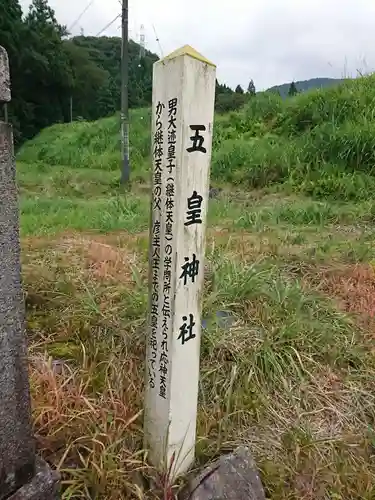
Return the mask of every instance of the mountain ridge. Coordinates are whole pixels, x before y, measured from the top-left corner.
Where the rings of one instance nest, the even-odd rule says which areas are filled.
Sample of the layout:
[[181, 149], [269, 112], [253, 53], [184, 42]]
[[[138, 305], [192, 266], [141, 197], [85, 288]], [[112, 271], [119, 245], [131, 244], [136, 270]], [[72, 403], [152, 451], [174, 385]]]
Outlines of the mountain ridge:
[[[294, 82], [298, 92], [304, 92], [308, 90], [319, 88], [323, 88], [334, 85], [338, 85], [347, 79], [342, 78], [316, 77], [311, 79], [296, 81]], [[292, 82], [282, 84], [273, 86], [267, 89], [267, 91], [275, 92], [279, 93], [281, 97], [286, 97], [288, 94], [289, 88]]]

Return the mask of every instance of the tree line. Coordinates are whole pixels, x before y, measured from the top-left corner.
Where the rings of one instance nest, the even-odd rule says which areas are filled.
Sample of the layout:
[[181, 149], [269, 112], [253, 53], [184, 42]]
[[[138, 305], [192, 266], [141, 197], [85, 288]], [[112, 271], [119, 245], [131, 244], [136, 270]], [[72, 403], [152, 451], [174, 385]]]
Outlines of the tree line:
[[[120, 76], [121, 38], [70, 37], [65, 26], [60, 25], [56, 19], [54, 11], [49, 7], [47, 0], [33, 0], [26, 15], [23, 15], [19, 0], [0, 0], [0, 43], [8, 52], [10, 65], [12, 92], [12, 101], [8, 107], [10, 120], [13, 124], [16, 142], [19, 143], [32, 137], [43, 128], [51, 124], [80, 118], [90, 120], [109, 115], [120, 109]], [[152, 65], [159, 58], [147, 50], [141, 58], [139, 45], [130, 40], [129, 45], [129, 104], [133, 107], [146, 106], [152, 101]]]
[[[13, 125], [16, 144], [20, 144], [35, 135], [42, 129], [52, 124], [82, 119], [92, 120], [111, 115], [120, 109], [121, 91], [121, 39], [117, 37], [88, 37], [82, 36], [70, 37], [66, 27], [59, 24], [47, 0], [33, 0], [27, 13], [23, 14], [19, 0], [0, 0], [0, 44], [7, 50], [10, 63], [12, 94], [12, 101], [8, 106], [8, 116]], [[139, 44], [129, 40], [129, 107], [142, 107], [151, 105], [152, 95], [152, 66], [159, 56], [149, 51], [141, 52]], [[234, 91], [225, 84], [216, 83], [216, 111], [225, 112], [240, 108], [250, 96], [255, 95], [255, 86], [252, 79], [246, 93], [239, 85]]]

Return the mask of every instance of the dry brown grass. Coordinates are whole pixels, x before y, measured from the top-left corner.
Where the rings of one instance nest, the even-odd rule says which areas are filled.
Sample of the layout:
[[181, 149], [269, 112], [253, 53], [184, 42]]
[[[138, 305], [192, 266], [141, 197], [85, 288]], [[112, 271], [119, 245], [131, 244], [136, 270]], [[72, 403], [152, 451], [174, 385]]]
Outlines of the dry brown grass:
[[362, 264], [340, 266], [335, 269], [328, 269], [319, 273], [321, 278], [321, 289], [328, 293], [330, 296], [335, 297], [339, 300], [341, 306], [345, 311], [358, 313], [372, 318], [375, 314], [375, 273], [373, 267], [369, 264]]
[[[371, 499], [375, 493], [375, 473], [373, 458], [375, 403], [373, 392], [374, 362], [368, 339], [357, 334], [351, 322], [325, 302], [310, 293], [319, 285], [309, 280], [309, 288], [304, 289], [294, 277], [285, 275], [275, 265], [275, 258], [258, 247], [244, 265], [238, 260], [250, 251], [246, 236], [231, 238], [215, 229], [208, 237], [208, 255], [213, 271], [213, 282], [205, 301], [206, 313], [227, 307], [235, 312], [237, 320], [229, 331], [212, 326], [203, 336], [198, 430], [197, 463], [201, 464], [240, 443], [249, 444], [259, 465], [266, 490], [271, 498], [278, 500], [295, 499]], [[119, 233], [106, 236], [67, 234], [52, 238], [28, 239], [23, 242], [23, 268], [28, 310], [28, 327], [31, 349], [31, 372], [34, 424], [40, 452], [63, 473], [64, 498], [130, 499], [173, 498], [173, 493], [166, 482], [159, 478], [159, 487], [152, 490], [140, 478], [155, 475], [142, 448], [142, 401], [145, 317], [147, 308], [147, 236]], [[336, 287], [324, 291], [336, 296], [342, 286], [336, 282]], [[347, 292], [355, 294], [356, 287], [351, 280]], [[371, 279], [358, 271], [357, 279]]]
[[363, 337], [369, 343], [372, 350], [371, 344], [375, 336], [375, 272], [371, 263], [359, 263], [357, 264], [343, 264], [332, 266], [327, 266], [313, 270], [310, 275], [307, 281], [321, 291], [334, 299], [340, 309], [350, 314], [361, 329]]
[[[64, 498], [142, 499], [163, 498], [170, 500], [172, 494], [170, 488], [147, 463], [146, 454], [142, 449], [142, 406], [144, 349], [143, 336], [144, 317], [137, 312], [137, 280], [144, 281], [147, 268], [138, 261], [134, 249], [143, 235], [135, 237], [127, 234], [104, 236], [66, 234], [51, 238], [30, 238], [23, 241], [23, 267], [31, 357], [30, 362], [34, 425], [39, 452], [62, 473]], [[157, 485], [150, 490], [144, 480], [152, 476]]]
[[[66, 498], [143, 498], [143, 494], [135, 482], [137, 471], [148, 471], [142, 451], [142, 444], [139, 423], [140, 412], [139, 389], [142, 385], [142, 379], [132, 357], [127, 354], [120, 360], [114, 355], [109, 361], [95, 361], [86, 357], [82, 345], [82, 358], [79, 363], [67, 362], [65, 369], [59, 374], [49, 359], [40, 356], [32, 363], [31, 378], [33, 393], [35, 431], [40, 450], [46, 459], [52, 462], [62, 472]], [[99, 373], [103, 379], [98, 380]]]

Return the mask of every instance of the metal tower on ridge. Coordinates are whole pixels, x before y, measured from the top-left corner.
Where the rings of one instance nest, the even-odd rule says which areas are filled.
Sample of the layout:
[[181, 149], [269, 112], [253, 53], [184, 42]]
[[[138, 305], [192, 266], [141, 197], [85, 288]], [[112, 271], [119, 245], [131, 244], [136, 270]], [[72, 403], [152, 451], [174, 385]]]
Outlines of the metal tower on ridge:
[[140, 29], [140, 39], [139, 44], [140, 46], [139, 59], [142, 59], [145, 55], [145, 39], [144, 26], [145, 25], [141, 24]]

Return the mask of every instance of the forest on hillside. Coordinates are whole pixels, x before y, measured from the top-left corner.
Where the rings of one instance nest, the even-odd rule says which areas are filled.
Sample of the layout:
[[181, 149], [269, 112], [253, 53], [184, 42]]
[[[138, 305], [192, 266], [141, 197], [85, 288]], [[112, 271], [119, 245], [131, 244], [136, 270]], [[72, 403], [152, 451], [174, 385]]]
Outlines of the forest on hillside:
[[[344, 81], [344, 79], [330, 78], [312, 78], [307, 80], [292, 82], [294, 85], [297, 92], [304, 92], [313, 89], [320, 88], [324, 88], [332, 86], [338, 85]], [[274, 86], [268, 89], [269, 91], [276, 92], [284, 98], [291, 94], [290, 90], [291, 84], [287, 83], [282, 84]]]
[[[0, 0], [0, 44], [7, 50], [10, 64], [12, 92], [12, 101], [8, 107], [9, 118], [14, 127], [15, 144], [20, 144], [36, 135], [40, 130], [52, 124], [67, 122], [71, 120], [92, 120], [111, 115], [120, 109], [121, 89], [120, 65], [121, 61], [121, 39], [117, 37], [71, 37], [66, 28], [59, 23], [47, 0], [33, 0], [25, 16], [18, 0]], [[129, 40], [129, 104], [131, 108], [143, 107], [151, 104], [152, 94], [152, 64], [159, 59], [157, 55], [147, 50], [141, 53], [139, 44]], [[226, 111], [240, 107], [246, 98], [242, 92], [235, 92], [225, 85], [217, 84], [217, 106], [219, 110]]]
[[[19, 0], [0, 0], [0, 44], [7, 50], [10, 63], [12, 94], [12, 101], [8, 107], [9, 119], [13, 125], [16, 145], [20, 145], [26, 140], [32, 138], [44, 128], [52, 124], [68, 122], [72, 120], [93, 120], [112, 115], [120, 110], [121, 96], [121, 38], [115, 37], [70, 36], [66, 27], [59, 24], [54, 12], [48, 4], [48, 0], [33, 0], [27, 13], [23, 14]], [[147, 50], [141, 51], [138, 43], [129, 40], [129, 104], [132, 109], [151, 105], [152, 95], [152, 66], [159, 56]], [[246, 90], [239, 85], [233, 91], [229, 86], [216, 82], [216, 111], [222, 113], [237, 110], [256, 94], [255, 84], [251, 79]], [[297, 81], [297, 86], [289, 89], [289, 96], [302, 89]], [[269, 89], [280, 93], [290, 87], [287, 83], [285, 89]]]
[[[0, 44], [7, 49], [10, 64], [12, 93], [12, 101], [9, 107], [9, 117], [14, 126], [15, 138], [18, 143], [30, 138], [48, 125], [80, 118], [91, 120], [110, 115], [120, 108], [120, 74], [121, 42], [120, 38], [69, 37], [66, 27], [59, 24], [53, 11], [49, 6], [47, 0], [33, 0], [28, 11], [24, 16], [18, 0], [0, 0]], [[159, 58], [147, 50], [140, 59], [139, 45], [130, 40], [129, 47], [130, 66], [129, 71], [129, 102], [132, 107], [146, 106], [151, 102], [152, 88], [152, 65]]]

